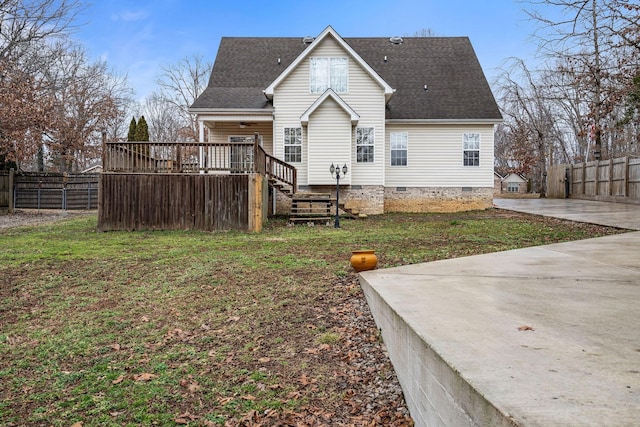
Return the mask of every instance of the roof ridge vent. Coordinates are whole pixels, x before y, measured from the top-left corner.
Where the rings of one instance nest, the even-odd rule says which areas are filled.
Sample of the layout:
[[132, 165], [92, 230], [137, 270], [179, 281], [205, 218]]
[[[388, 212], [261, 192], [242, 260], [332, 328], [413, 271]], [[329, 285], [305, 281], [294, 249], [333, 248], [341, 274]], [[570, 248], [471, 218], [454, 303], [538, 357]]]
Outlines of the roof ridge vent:
[[315, 38], [316, 37], [310, 36], [305, 36], [303, 39], [303, 43], [305, 44], [309, 44], [313, 42]]
[[394, 36], [389, 39], [390, 43], [398, 45], [403, 43], [403, 38], [399, 36]]

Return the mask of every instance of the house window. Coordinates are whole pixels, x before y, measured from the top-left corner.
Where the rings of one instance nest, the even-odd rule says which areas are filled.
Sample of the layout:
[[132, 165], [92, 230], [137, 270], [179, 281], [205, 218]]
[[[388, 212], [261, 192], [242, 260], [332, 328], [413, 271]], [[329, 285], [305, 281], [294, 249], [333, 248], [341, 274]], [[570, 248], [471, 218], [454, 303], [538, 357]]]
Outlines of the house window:
[[362, 127], [357, 127], [356, 130], [356, 157], [357, 163], [370, 163], [374, 162], [374, 127], [368, 127], [366, 128]]
[[249, 172], [253, 170], [254, 142], [254, 136], [229, 136], [229, 143], [232, 144], [230, 148], [230, 167], [231, 171], [241, 173]]
[[508, 182], [507, 185], [507, 191], [510, 192], [519, 192], [519, 183], [515, 182]]
[[331, 88], [337, 93], [348, 93], [348, 59], [345, 57], [312, 57], [310, 60], [310, 93], [323, 93], [326, 89]]
[[463, 166], [479, 166], [480, 152], [480, 133], [465, 133], [463, 137]]
[[284, 128], [284, 161], [291, 163], [300, 163], [302, 160], [302, 128], [297, 127], [295, 128]]
[[391, 162], [391, 166], [407, 166], [408, 132], [393, 132], [390, 134]]

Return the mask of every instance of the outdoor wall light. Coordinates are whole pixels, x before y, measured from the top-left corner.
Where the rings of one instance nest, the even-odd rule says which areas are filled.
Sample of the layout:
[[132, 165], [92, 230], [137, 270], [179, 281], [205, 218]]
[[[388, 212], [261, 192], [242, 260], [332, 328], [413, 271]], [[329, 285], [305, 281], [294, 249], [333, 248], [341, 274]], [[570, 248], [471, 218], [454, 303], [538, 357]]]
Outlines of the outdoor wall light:
[[347, 174], [348, 170], [346, 163], [341, 169], [338, 164], [336, 167], [332, 162], [330, 167], [330, 171], [332, 175], [336, 180], [336, 213], [335, 217], [334, 228], [340, 228], [339, 217], [339, 185], [340, 177], [343, 177]]

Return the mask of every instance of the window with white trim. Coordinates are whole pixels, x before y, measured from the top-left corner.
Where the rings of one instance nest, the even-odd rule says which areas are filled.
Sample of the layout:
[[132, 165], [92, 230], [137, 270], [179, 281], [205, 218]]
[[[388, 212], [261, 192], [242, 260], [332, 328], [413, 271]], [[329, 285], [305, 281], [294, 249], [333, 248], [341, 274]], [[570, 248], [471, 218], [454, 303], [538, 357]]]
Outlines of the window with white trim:
[[374, 141], [374, 127], [356, 127], [356, 159], [357, 163], [370, 163], [374, 162], [374, 150], [375, 146]]
[[310, 93], [323, 93], [326, 89], [331, 88], [337, 93], [348, 93], [348, 57], [312, 57], [310, 60]]
[[507, 185], [507, 191], [510, 192], [519, 192], [519, 183], [515, 182], [508, 182]]
[[302, 160], [302, 128], [298, 127], [284, 127], [284, 161], [290, 163], [300, 163]]
[[480, 133], [464, 133], [463, 138], [463, 166], [480, 166]]
[[391, 166], [407, 166], [408, 152], [408, 132], [390, 132], [390, 152]]

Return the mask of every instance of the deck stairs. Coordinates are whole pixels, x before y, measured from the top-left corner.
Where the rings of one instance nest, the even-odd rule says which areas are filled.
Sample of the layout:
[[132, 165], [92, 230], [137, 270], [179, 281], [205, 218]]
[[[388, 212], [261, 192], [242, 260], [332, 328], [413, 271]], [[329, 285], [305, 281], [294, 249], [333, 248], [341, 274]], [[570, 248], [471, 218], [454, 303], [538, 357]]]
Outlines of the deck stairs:
[[[327, 222], [331, 220], [335, 211], [335, 207], [336, 199], [332, 197], [330, 193], [293, 192], [292, 186], [270, 177], [268, 185], [283, 194], [291, 200], [290, 221], [294, 223]], [[346, 207], [344, 203], [340, 203], [339, 206], [341, 216], [345, 218], [357, 219], [367, 217], [354, 209]]]

